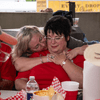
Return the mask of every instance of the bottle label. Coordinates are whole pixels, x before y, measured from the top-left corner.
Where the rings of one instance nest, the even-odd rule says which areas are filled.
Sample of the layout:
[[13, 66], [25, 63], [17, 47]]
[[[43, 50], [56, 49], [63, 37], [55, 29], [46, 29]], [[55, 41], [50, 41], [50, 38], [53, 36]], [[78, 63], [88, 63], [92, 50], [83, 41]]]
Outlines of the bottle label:
[[27, 100], [33, 100], [33, 93], [27, 93]]

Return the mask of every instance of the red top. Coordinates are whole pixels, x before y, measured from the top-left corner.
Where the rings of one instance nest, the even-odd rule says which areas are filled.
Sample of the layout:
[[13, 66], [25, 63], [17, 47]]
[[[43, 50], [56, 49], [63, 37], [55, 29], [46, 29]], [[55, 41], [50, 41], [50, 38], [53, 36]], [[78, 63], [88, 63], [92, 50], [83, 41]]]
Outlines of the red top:
[[[16, 72], [15, 68], [12, 63], [11, 59], [11, 55], [10, 57], [7, 61], [3, 63], [4, 62], [0, 62], [0, 69], [1, 77], [2, 79], [6, 79], [9, 80], [14, 81], [16, 76]], [[2, 45], [1, 50], [9, 53], [11, 52], [11, 47], [3, 43], [1, 43], [1, 47]]]
[[[46, 63], [40, 64], [34, 67], [30, 70], [25, 72], [19, 72], [17, 77], [16, 78], [16, 79], [23, 78], [29, 78], [29, 76], [35, 76], [36, 81], [38, 82], [39, 86], [40, 89], [45, 88], [51, 85], [51, 83], [55, 75], [59, 80], [60, 82], [65, 81], [70, 81], [70, 79], [67, 74], [62, 67], [62, 66], [56, 64], [52, 62], [48, 62]], [[83, 68], [84, 57], [81, 55], [77, 56], [77, 57], [73, 59], [73, 62], [77, 65]], [[34, 53], [29, 57], [39, 57], [41, 53], [42, 56], [46, 56], [49, 52], [48, 50], [40, 52]]]

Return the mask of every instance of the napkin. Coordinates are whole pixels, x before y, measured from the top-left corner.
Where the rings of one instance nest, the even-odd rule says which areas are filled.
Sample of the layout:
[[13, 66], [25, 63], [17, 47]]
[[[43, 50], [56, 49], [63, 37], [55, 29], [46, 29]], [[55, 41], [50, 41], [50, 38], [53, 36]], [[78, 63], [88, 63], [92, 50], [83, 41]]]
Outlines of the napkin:
[[56, 91], [62, 95], [65, 100], [66, 93], [65, 90], [63, 90], [60, 82], [58, 78], [55, 76], [53, 79], [52, 84], [48, 87], [46, 89], [47, 91], [50, 87], [51, 85], [54, 89]]
[[26, 91], [22, 90], [20, 91], [15, 95], [10, 97], [9, 97], [5, 99], [1, 99], [4, 100], [26, 100]]

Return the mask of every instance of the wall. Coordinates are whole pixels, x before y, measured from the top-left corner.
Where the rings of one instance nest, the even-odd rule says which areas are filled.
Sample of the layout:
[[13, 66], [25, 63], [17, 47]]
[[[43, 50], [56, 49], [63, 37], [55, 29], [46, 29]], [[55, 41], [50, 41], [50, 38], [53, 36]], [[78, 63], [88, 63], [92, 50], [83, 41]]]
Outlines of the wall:
[[100, 13], [94, 13], [90, 12], [92, 13], [77, 13], [76, 16], [77, 17], [81, 18], [79, 20], [79, 25], [82, 30], [86, 35], [86, 36], [89, 41], [94, 40], [99, 40], [100, 42]]
[[[21, 27], [25, 25], [36, 25], [40, 27], [45, 25], [46, 21], [52, 16], [52, 13], [0, 13], [0, 24], [3, 29], [17, 28]], [[79, 26], [81, 29], [86, 35], [86, 36], [89, 41], [94, 40], [99, 40], [100, 42], [100, 13], [94, 13], [90, 12], [92, 13], [76, 13], [75, 16], [80, 18], [79, 21]]]
[[25, 13], [27, 12], [23, 13], [22, 12], [20, 13], [11, 13], [13, 12], [9, 13], [5, 13], [4, 12], [0, 13], [0, 24], [3, 29], [18, 28], [19, 28], [25, 25], [33, 25], [40, 26], [44, 26], [46, 21], [52, 16], [52, 13], [27, 13], [29, 12]]

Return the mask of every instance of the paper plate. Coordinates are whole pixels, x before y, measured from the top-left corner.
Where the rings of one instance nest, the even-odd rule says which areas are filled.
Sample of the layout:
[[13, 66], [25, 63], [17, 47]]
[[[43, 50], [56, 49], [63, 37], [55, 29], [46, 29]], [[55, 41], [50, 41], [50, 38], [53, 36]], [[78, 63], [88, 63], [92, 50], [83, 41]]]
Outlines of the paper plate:
[[84, 58], [89, 62], [95, 65], [100, 67], [100, 44], [99, 43], [97, 44], [90, 45], [85, 49], [84, 54]]

